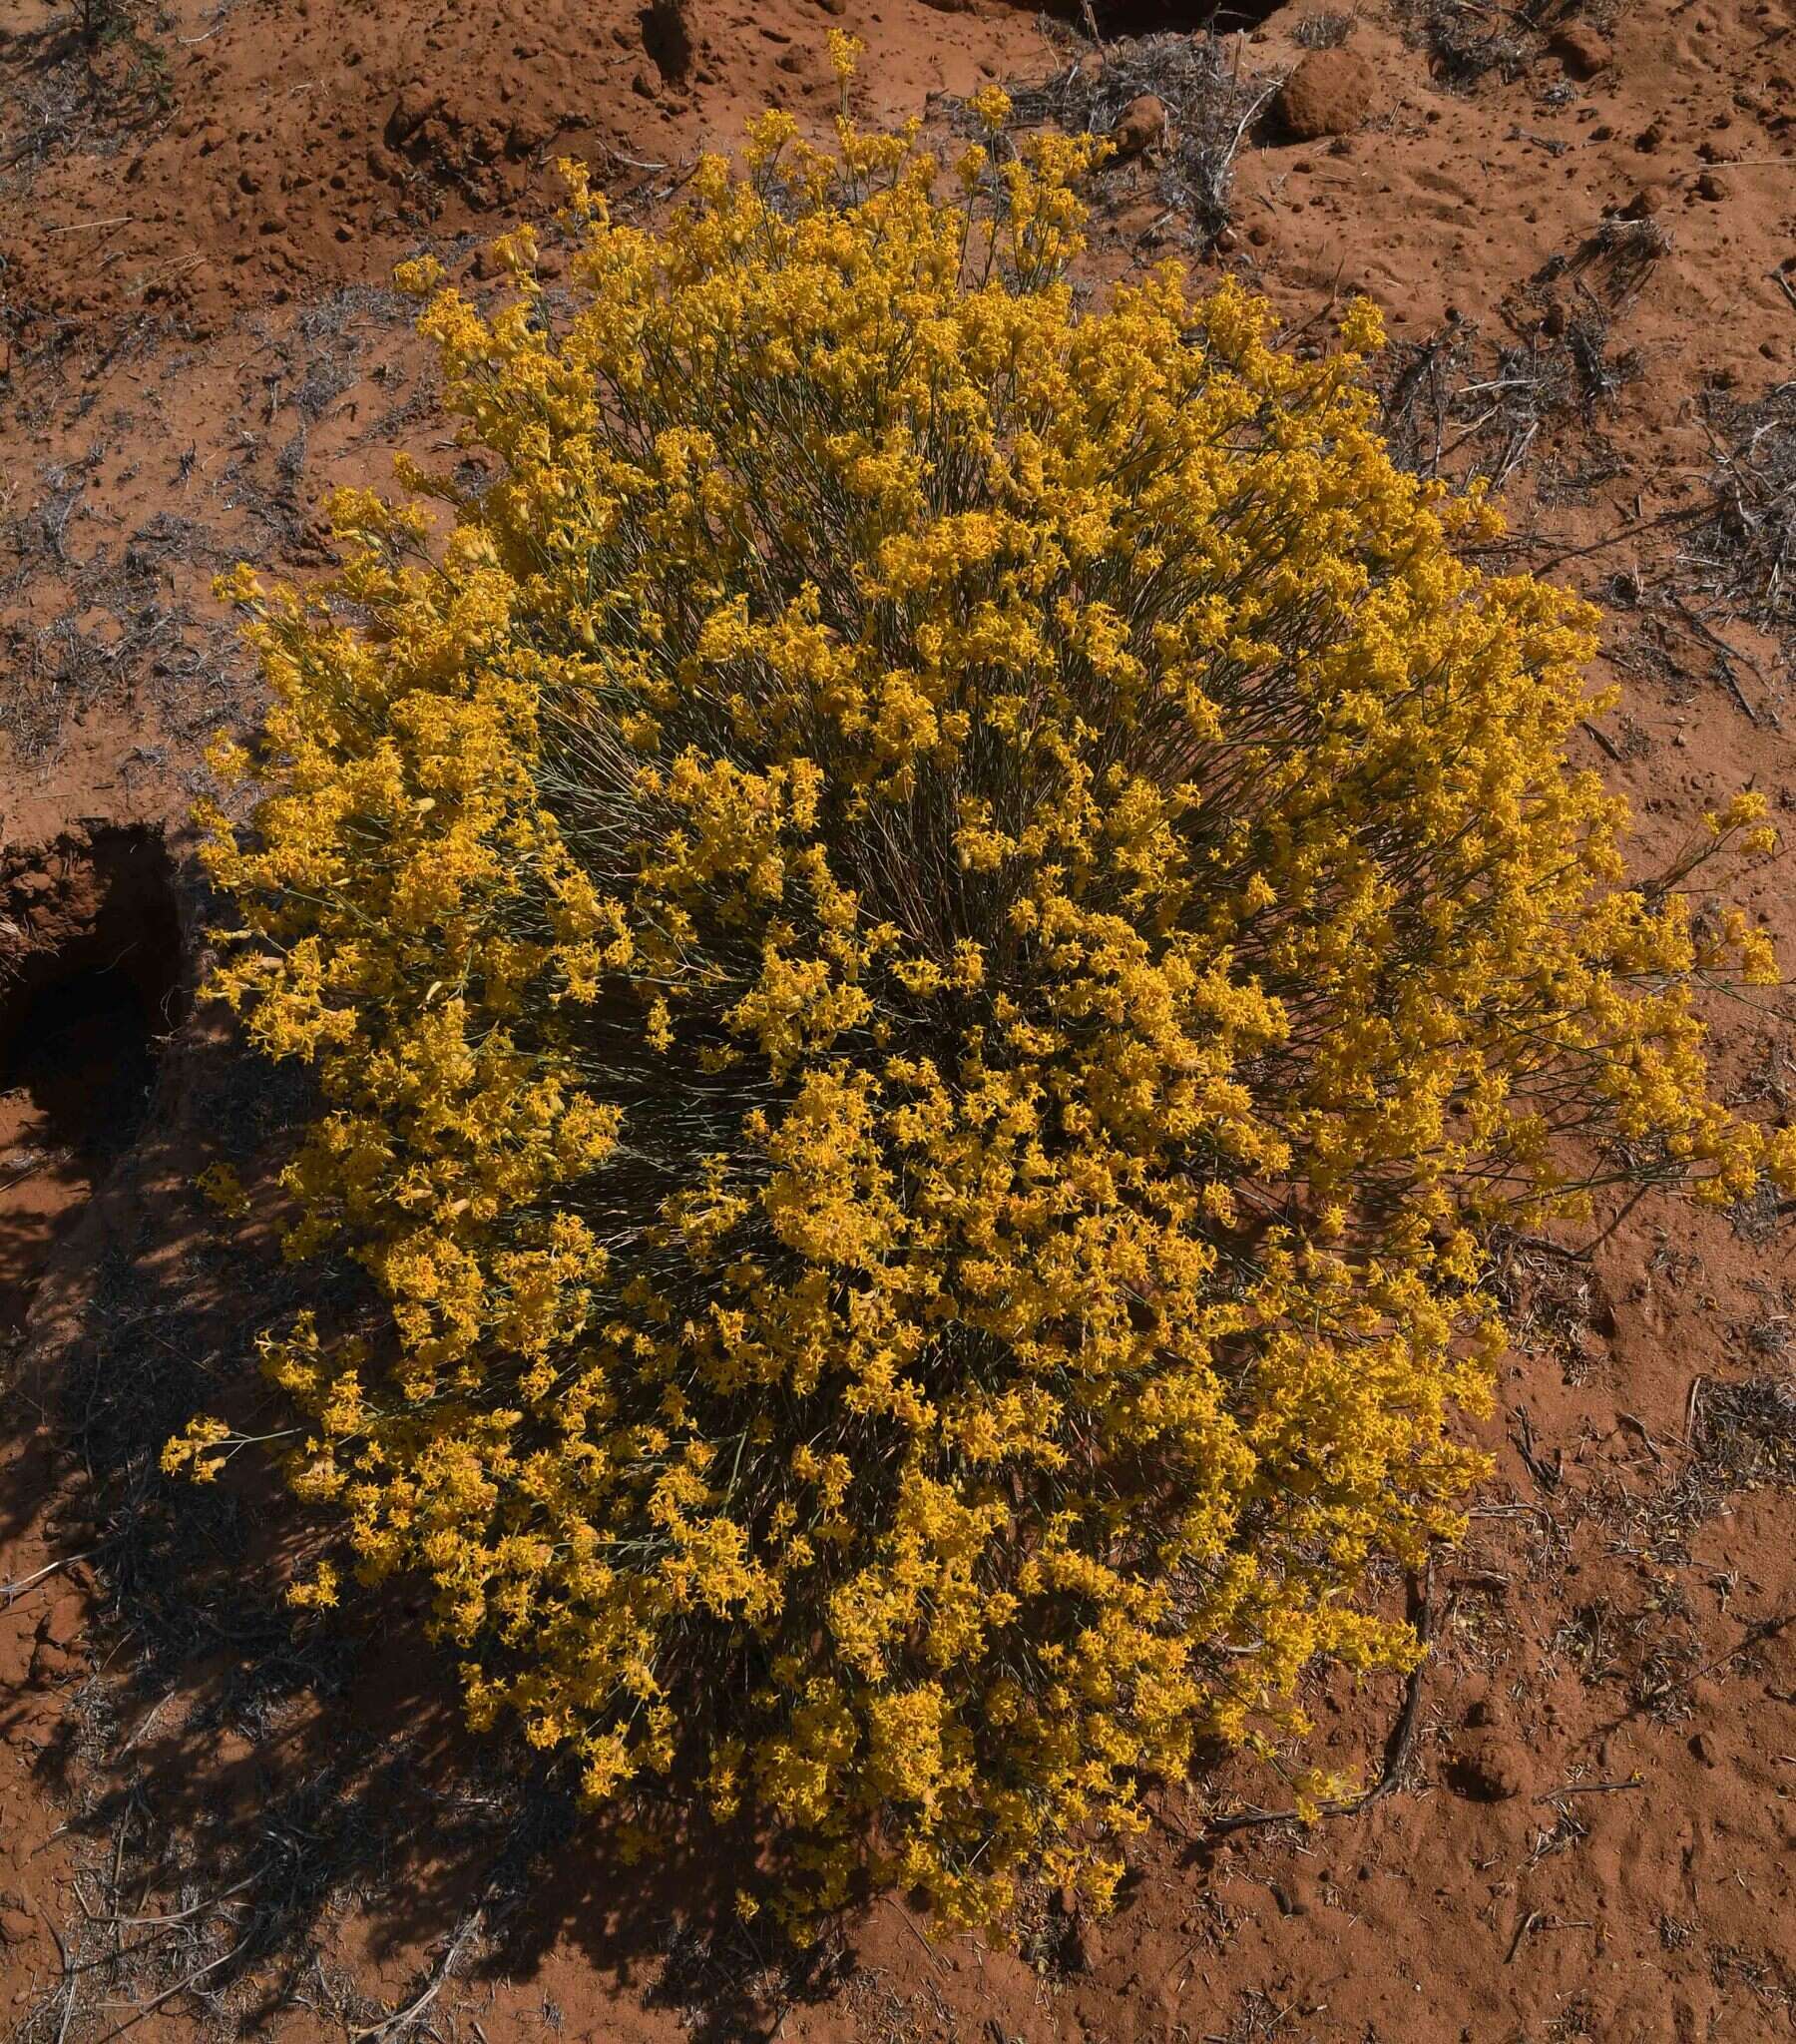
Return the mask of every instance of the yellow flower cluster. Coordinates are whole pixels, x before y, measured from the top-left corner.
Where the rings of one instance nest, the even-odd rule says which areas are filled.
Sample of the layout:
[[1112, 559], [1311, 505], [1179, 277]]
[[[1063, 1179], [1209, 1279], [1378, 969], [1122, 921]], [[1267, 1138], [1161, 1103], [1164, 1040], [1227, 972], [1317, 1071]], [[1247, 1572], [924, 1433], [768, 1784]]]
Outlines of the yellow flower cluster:
[[[210, 866], [241, 911], [216, 979], [261, 1051], [314, 1066], [325, 1106], [286, 1179], [302, 1213], [288, 1250], [358, 1258], [390, 1304], [390, 1329], [297, 1327], [265, 1342], [267, 1368], [305, 1417], [289, 1480], [339, 1511], [357, 1577], [423, 1576], [479, 1725], [510, 1715], [643, 1820], [687, 1792], [772, 1828], [787, 1921], [839, 1905], [862, 1879], [914, 1883], [949, 1921], [991, 1921], [1038, 1872], [1106, 1898], [1146, 1778], [1178, 1773], [1198, 1736], [1272, 1752], [1302, 1727], [1293, 1685], [1319, 1655], [1357, 1669], [1410, 1665], [1416, 1642], [1364, 1597], [1369, 1562], [1420, 1563], [1479, 1466], [1451, 1425], [1483, 1401], [1504, 1334], [1483, 1282], [1482, 1232], [1646, 1177], [1729, 1200], [1796, 1159], [1711, 1099], [1692, 997], [1714, 975], [1771, 972], [1755, 931], [1690, 914], [1681, 885], [1622, 885], [1623, 805], [1566, 763], [1593, 621], [1583, 605], [1529, 579], [1485, 579], [1455, 549], [1492, 516], [1392, 467], [1360, 373], [1379, 321], [1357, 305], [1333, 358], [1302, 362], [1269, 344], [1270, 312], [1232, 283], [1195, 297], [1170, 267], [1086, 309], [1067, 281], [1087, 145], [1050, 137], [1007, 155], [1001, 94], [985, 96], [991, 139], [944, 180], [913, 139], [856, 133], [825, 155], [767, 116], [741, 178], [709, 160], [665, 233], [620, 227], [575, 173], [576, 311], [556, 323], [524, 230], [503, 245], [517, 289], [494, 318], [437, 289], [424, 316], [484, 486], [404, 472], [454, 513], [441, 546], [421, 509], [347, 492], [333, 506], [347, 565], [322, 596], [233, 582], [273, 694], [252, 830], [215, 820]], [[169, 1458], [214, 1467], [230, 1437], [205, 1421]], [[1751, 798], [1712, 818], [1711, 847], [1763, 828]]]

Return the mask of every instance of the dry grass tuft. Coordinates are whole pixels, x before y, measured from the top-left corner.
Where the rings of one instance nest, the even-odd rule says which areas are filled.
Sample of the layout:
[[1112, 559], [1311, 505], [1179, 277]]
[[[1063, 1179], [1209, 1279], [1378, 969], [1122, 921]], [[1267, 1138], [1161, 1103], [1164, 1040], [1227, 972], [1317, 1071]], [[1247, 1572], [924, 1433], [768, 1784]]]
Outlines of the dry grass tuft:
[[1404, 466], [1429, 477], [1448, 475], [1463, 483], [1482, 478], [1499, 487], [1529, 460], [1551, 428], [1574, 420], [1590, 425], [1626, 383], [1640, 374], [1640, 360], [1630, 351], [1610, 354], [1608, 313], [1594, 294], [1582, 293], [1577, 308], [1554, 334], [1541, 327], [1502, 346], [1482, 345], [1475, 322], [1452, 322], [1419, 341], [1398, 340], [1388, 348], [1382, 426], [1395, 456]]
[[1358, 24], [1356, 16], [1339, 11], [1323, 10], [1303, 16], [1293, 31], [1295, 41], [1304, 49], [1323, 49], [1340, 47], [1350, 39]]
[[1747, 620], [1780, 637], [1796, 653], [1796, 379], [1775, 386], [1754, 403], [1742, 405], [1718, 394], [1710, 403], [1709, 422], [1715, 441], [1710, 510], [1693, 528], [1683, 556], [1702, 591], [1723, 615]]
[[[1229, 221], [1234, 162], [1244, 141], [1281, 82], [1277, 76], [1241, 72], [1239, 39], [1194, 32], [1115, 40], [1096, 53], [1084, 44], [1071, 46], [1066, 69], [1043, 84], [1010, 86], [1013, 128], [1053, 126], [1067, 133], [1109, 135], [1131, 102], [1149, 94], [1166, 108], [1166, 139], [1150, 160], [1165, 210], [1149, 232], [1152, 239], [1181, 241], [1198, 254], [1208, 252]], [[955, 119], [973, 123], [962, 102], [949, 102]]]
[[1604, 24], [1615, 8], [1606, 0], [1589, 7], [1576, 0], [1521, 0], [1520, 6], [1491, 5], [1485, 0], [1397, 0], [1396, 11], [1409, 39], [1427, 52], [1436, 78], [1453, 89], [1468, 92], [1492, 72], [1506, 82], [1523, 75], [1543, 55], [1550, 32], [1576, 16]]

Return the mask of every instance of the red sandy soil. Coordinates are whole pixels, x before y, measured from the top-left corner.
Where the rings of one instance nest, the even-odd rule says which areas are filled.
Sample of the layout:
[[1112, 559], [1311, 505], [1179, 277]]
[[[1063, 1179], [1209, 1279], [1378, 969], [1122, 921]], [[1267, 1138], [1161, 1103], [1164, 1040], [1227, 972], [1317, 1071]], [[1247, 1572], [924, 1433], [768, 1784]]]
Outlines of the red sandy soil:
[[[650, 214], [694, 152], [770, 101], [827, 116], [826, 28], [861, 34], [864, 113], [896, 120], [992, 77], [1046, 79], [1078, 54], [1021, 9], [902, 0], [694, 0], [677, 18], [568, 0], [177, 0], [87, 53], [71, 7], [0, 0], [0, 967], [15, 992], [71, 958], [130, 976], [135, 1010], [63, 996], [60, 1029], [8, 1040], [20, 1007], [0, 988], [0, 2022], [28, 2044], [262, 2031], [285, 2038], [372, 2036], [395, 2010], [440, 2040], [792, 2040], [1390, 2044], [1733, 2044], [1796, 2028], [1796, 1568], [1789, 1223], [1637, 1207], [1584, 1263], [1527, 1242], [1509, 1260], [1518, 1342], [1484, 1438], [1497, 1460], [1464, 1549], [1436, 1566], [1425, 1609], [1434, 1644], [1391, 1793], [1315, 1828], [1210, 1821], [1272, 1792], [1242, 1772], [1167, 1791], [1113, 1919], [1032, 1921], [1018, 1951], [927, 1939], [896, 1898], [849, 1927], [806, 1974], [732, 1922], [729, 1869], [705, 1852], [637, 1872], [457, 1727], [452, 1686], [390, 1606], [297, 1628], [278, 1597], [303, 1533], [245, 1457], [217, 1492], [172, 1512], [153, 1457], [188, 1412], [243, 1393], [248, 1335], [286, 1299], [263, 1182], [305, 1100], [181, 1013], [174, 917], [193, 957], [208, 915], [185, 825], [206, 735], [254, 721], [255, 687], [206, 588], [237, 556], [292, 574], [321, 563], [313, 506], [330, 482], [384, 480], [392, 447], [442, 448], [429, 363], [386, 284], [393, 260], [429, 245], [478, 277], [477, 238], [556, 204], [555, 156], [587, 157], [619, 201]], [[1489, 377], [1498, 352], [1589, 315], [1614, 387], [1546, 416], [1506, 480], [1516, 564], [1559, 574], [1609, 605], [1604, 674], [1627, 688], [1582, 749], [1636, 802], [1647, 856], [1673, 849], [1716, 795], [1751, 780], [1793, 807], [1788, 647], [1706, 607], [1685, 557], [1726, 414], [1796, 375], [1796, 38], [1786, 0], [1622, 0], [1584, 55], [1522, 37], [1520, 69], [1455, 87], [1381, 0], [1368, 0], [1347, 50], [1366, 62], [1354, 131], [1296, 144], [1266, 125], [1242, 149], [1221, 262], [1262, 286], [1295, 330], [1358, 288], [1378, 298], [1425, 394]], [[1095, 275], [1177, 253], [1152, 150], [1102, 174]], [[1725, 1083], [1776, 1117], [1796, 1086], [1787, 996], [1724, 1022]], [[1389, 1680], [1316, 1697], [1326, 1757], [1376, 1780], [1405, 1698]], [[1239, 44], [1243, 73], [1283, 74], [1300, 59], [1298, 0]], [[1605, 216], [1652, 218], [1669, 242], [1638, 275], [1594, 240]], [[1796, 902], [1784, 863], [1756, 880], [1749, 904], [1796, 956]], [[207, 1210], [191, 1180], [222, 1157], [252, 1187], [247, 1217]], [[113, 886], [150, 939], [124, 968]], [[1449, 457], [1496, 461], [1501, 421]], [[142, 826], [128, 855], [100, 826]]]

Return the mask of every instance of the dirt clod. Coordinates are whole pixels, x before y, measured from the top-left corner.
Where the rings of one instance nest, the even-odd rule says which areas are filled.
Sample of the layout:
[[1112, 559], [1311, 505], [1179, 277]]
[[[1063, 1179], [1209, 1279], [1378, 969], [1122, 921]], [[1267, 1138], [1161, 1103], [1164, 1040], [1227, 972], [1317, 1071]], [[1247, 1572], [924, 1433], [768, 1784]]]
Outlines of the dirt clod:
[[1455, 1792], [1473, 1801], [1486, 1802], [1514, 1799], [1532, 1791], [1536, 1778], [1531, 1754], [1522, 1741], [1494, 1727], [1462, 1738], [1447, 1771], [1448, 1783]]
[[1297, 1917], [1311, 1913], [1314, 1898], [1312, 1883], [1294, 1873], [1290, 1877], [1270, 1883], [1274, 1900], [1282, 1916]]
[[1355, 50], [1338, 47], [1311, 51], [1303, 57], [1279, 91], [1273, 109], [1285, 134], [1293, 141], [1304, 142], [1348, 134], [1362, 126], [1372, 109], [1378, 81], [1370, 63]]
[[1127, 160], [1159, 145], [1166, 138], [1167, 116], [1164, 104], [1156, 95], [1144, 94], [1135, 98], [1122, 111], [1111, 133], [1111, 139], [1119, 160]]
[[1062, 1949], [1063, 1962], [1069, 1972], [1085, 1975], [1094, 1972], [1102, 1961], [1102, 1938], [1097, 1926], [1086, 1911], [1081, 1911], [1075, 1914], [1068, 1925]]
[[1558, 31], [1550, 40], [1550, 50], [1560, 61], [1569, 76], [1581, 81], [1589, 79], [1608, 69], [1611, 61], [1611, 50], [1607, 39], [1590, 24], [1574, 22]]

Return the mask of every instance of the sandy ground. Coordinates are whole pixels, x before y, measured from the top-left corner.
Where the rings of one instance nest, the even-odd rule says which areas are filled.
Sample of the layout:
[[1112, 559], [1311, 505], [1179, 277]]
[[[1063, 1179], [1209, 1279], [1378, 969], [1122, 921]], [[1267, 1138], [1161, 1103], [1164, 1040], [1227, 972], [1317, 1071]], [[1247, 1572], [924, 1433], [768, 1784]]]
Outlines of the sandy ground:
[[[633, 1873], [511, 1755], [464, 1738], [445, 1671], [409, 1642], [404, 1602], [297, 1627], [278, 1597], [302, 1528], [245, 1457], [214, 1494], [172, 1496], [154, 1467], [158, 1444], [198, 1406], [245, 1399], [247, 1335], [287, 1297], [264, 1182], [305, 1102], [295, 1086], [243, 1066], [188, 1000], [208, 914], [186, 825], [207, 735], [255, 720], [255, 687], [207, 586], [234, 558], [300, 575], [323, 560], [313, 507], [330, 482], [383, 480], [392, 450], [448, 444], [390, 266], [426, 245], [478, 282], [480, 236], [556, 203], [555, 156], [588, 157], [618, 202], [651, 217], [693, 156], [769, 101], [827, 114], [826, 29], [862, 35], [864, 112], [937, 121], [985, 78], [1057, 84], [1045, 111], [1107, 122], [1168, 59], [1113, 39], [1102, 66], [1062, 26], [992, 1], [790, 0], [635, 8], [557, 0], [183, 0], [116, 11], [0, 0], [0, 2024], [29, 2044], [257, 2031], [286, 2038], [917, 2040], [1410, 2044], [1769, 2040], [1796, 2028], [1796, 1577], [1791, 1226], [1769, 1208], [1703, 1220], [1642, 1204], [1584, 1260], [1528, 1239], [1505, 1262], [1518, 1340], [1485, 1441], [1498, 1460], [1465, 1549], [1437, 1566], [1420, 1609], [1436, 1648], [1412, 1699], [1393, 1681], [1317, 1695], [1326, 1755], [1391, 1791], [1318, 1828], [1216, 1822], [1267, 1791], [1229, 1774], [1166, 1791], [1114, 1919], [1032, 1921], [1018, 1950], [928, 1941], [894, 1898], [798, 1964], [733, 1922], [729, 1871], [704, 1855]], [[1192, 134], [1171, 84], [1172, 132], [1102, 174], [1094, 278], [1173, 255], [1242, 272], [1305, 334], [1353, 289], [1387, 308], [1390, 430], [1417, 464], [1494, 479], [1513, 519], [1499, 561], [1561, 576], [1607, 607], [1602, 679], [1625, 689], [1579, 744], [1640, 812], [1644, 856], [1678, 844], [1715, 794], [1751, 780], [1791, 808], [1792, 596], [1768, 600], [1766, 478], [1796, 404], [1796, 39], [1787, 0], [1625, 0], [1593, 18], [1368, 2], [1317, 83], [1327, 131], [1300, 142], [1268, 112], [1243, 137], [1219, 244], [1178, 180]], [[1781, 1118], [1796, 1086], [1789, 997], [1720, 1018], [1726, 1085]], [[1252, 24], [1219, 14], [1228, 87], [1248, 104], [1329, 38], [1302, 0]], [[1796, 903], [1785, 863], [1759, 878], [1750, 904], [1796, 957]], [[252, 1188], [243, 1218], [207, 1209], [191, 1180], [223, 1159]], [[1106, 38], [1198, 19], [1139, 6], [1099, 11]]]

